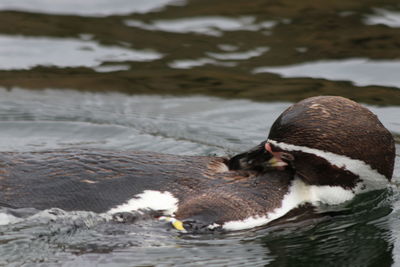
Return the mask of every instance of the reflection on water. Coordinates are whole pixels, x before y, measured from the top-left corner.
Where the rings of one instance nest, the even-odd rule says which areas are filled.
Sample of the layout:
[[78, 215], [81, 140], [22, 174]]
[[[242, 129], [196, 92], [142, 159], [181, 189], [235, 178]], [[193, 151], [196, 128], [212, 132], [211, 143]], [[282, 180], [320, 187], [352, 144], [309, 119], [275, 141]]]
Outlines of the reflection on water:
[[0, 10], [11, 10], [32, 12], [52, 14], [69, 15], [96, 16], [120, 15], [134, 13], [144, 13], [159, 9], [169, 4], [177, 4], [181, 5], [185, 3], [183, 0], [135, 0], [115, 0], [111, 1], [105, 0], [87, 0], [83, 1], [79, 0], [59, 0], [55, 1], [41, 0], [20, 0], [16, 1], [12, 0], [2, 0], [0, 3]]
[[367, 25], [371, 25], [380, 24], [386, 25], [390, 27], [400, 27], [400, 12], [386, 10], [384, 9], [379, 9], [377, 8], [373, 10], [375, 14], [366, 16], [366, 17], [364, 21]]
[[[399, 0], [344, 1], [248, 0], [225, 1], [169, 0], [58, 0], [1, 0], [0, 8], [0, 151], [29, 151], [70, 148], [136, 149], [176, 154], [201, 155], [222, 155], [242, 151], [264, 139], [271, 123], [290, 103], [309, 96], [325, 94], [345, 96], [367, 104], [397, 137], [396, 149], [400, 152], [400, 81], [398, 77], [400, 51]], [[391, 190], [363, 195], [350, 203], [322, 208], [323, 219], [222, 235], [204, 236], [181, 236], [162, 223], [153, 221], [136, 224], [114, 224], [101, 215], [87, 212], [74, 212], [0, 209], [0, 265], [40, 264], [74, 266], [166, 266], [266, 266], [332, 266], [400, 265], [400, 196], [398, 188], [400, 176], [400, 157], [397, 151], [394, 182]]]
[[[218, 98], [198, 97], [185, 98], [179, 97], [135, 96], [128, 97], [123, 94], [110, 94], [82, 93], [74, 91], [49, 90], [43, 91], [32, 91], [17, 89], [9, 91], [0, 88], [0, 151], [30, 150], [73, 147], [90, 147], [118, 149], [135, 149], [177, 154], [199, 155], [204, 154], [224, 154], [228, 150], [238, 151], [254, 145], [265, 138], [268, 128], [271, 123], [288, 104], [284, 103], [277, 103], [266, 105], [245, 100], [227, 101]], [[243, 129], [252, 129], [244, 132]]]
[[[256, 57], [260, 56], [270, 49], [267, 47], [257, 47], [253, 49], [247, 51], [225, 52], [221, 53], [209, 52], [205, 53], [211, 58], [186, 59], [179, 59], [169, 63], [168, 65], [172, 68], [183, 69], [188, 69], [203, 66], [208, 64], [218, 66], [230, 67], [234, 67], [238, 65], [237, 61], [247, 60]], [[234, 50], [238, 50], [235, 46], [224, 45], [219, 48], [225, 51]]]
[[12, 36], [0, 35], [0, 69], [6, 70], [21, 69], [29, 69], [36, 66], [78, 67], [80, 66], [91, 67], [100, 66], [103, 62], [112, 61], [116, 62], [121, 61], [149, 61], [158, 59], [162, 57], [161, 53], [146, 51], [142, 51], [114, 46], [103, 46], [94, 41], [83, 40], [68, 38], [48, 38], [34, 37]]
[[[11, 90], [0, 88], [0, 151], [25, 151], [74, 147], [86, 147], [116, 149], [120, 150], [133, 149], [178, 154], [196, 155], [207, 154], [218, 154], [222, 155], [228, 151], [238, 152], [255, 145], [266, 138], [270, 126], [280, 113], [290, 105], [289, 103], [259, 103], [246, 100], [226, 100], [218, 98], [200, 97], [131, 96], [115, 93], [82, 93], [70, 90], [56, 90], [32, 91], [15, 88]], [[399, 107], [369, 107], [393, 134], [400, 134], [400, 125], [398, 121]]]
[[223, 60], [245, 60], [260, 56], [264, 53], [268, 51], [270, 49], [267, 47], [256, 47], [255, 49], [247, 51], [240, 52], [222, 53], [214, 53], [210, 52], [206, 54], [216, 59]]
[[[353, 2], [346, 4], [338, 0], [323, 5], [309, 2], [300, 4], [289, 0], [271, 5], [261, 0], [229, 2], [218, 0], [211, 4], [207, 1], [119, 1], [111, 4], [103, 2], [50, 1], [36, 0], [34, 1], [0, 1], [0, 34], [2, 43], [0, 49], [0, 86], [31, 88], [57, 88], [163, 94], [168, 93], [183, 95], [196, 94], [267, 101], [295, 101], [317, 94], [342, 95], [359, 101], [381, 105], [400, 105], [400, 95], [397, 76], [400, 36], [399, 28], [390, 28], [384, 25], [369, 25], [364, 21], [374, 11], [365, 8], [362, 2]], [[312, 75], [306, 73], [307, 78], [287, 78], [269, 73], [255, 74], [253, 70], [266, 70], [274, 68], [295, 68], [295, 77], [299, 76], [297, 68], [308, 70], [310, 63]], [[373, 0], [371, 7], [381, 8], [378, 0]], [[336, 79], [354, 82], [346, 84]], [[358, 85], [369, 85], [362, 89]], [[321, 77], [328, 80], [314, 78]]]
[[283, 234], [270, 233], [262, 238], [264, 243], [274, 254], [278, 255], [276, 262], [278, 266], [385, 266], [389, 266], [393, 263], [392, 254], [393, 247], [392, 238], [392, 232], [382, 217], [392, 217], [390, 205], [385, 204], [385, 198], [391, 198], [391, 196], [374, 192], [359, 196], [357, 198], [352, 205], [348, 205], [346, 210], [338, 211], [333, 211], [334, 219], [321, 222], [316, 226], [305, 225], [298, 233], [289, 230], [291, 234], [287, 235], [288, 231], [287, 229], [282, 230]]
[[233, 31], [259, 31], [265, 29], [269, 29], [275, 26], [277, 22], [271, 21], [266, 21], [258, 23], [255, 23], [255, 18], [250, 16], [240, 17], [236, 19], [235, 18], [221, 17], [214, 16], [212, 17], [184, 18], [172, 20], [157, 20], [150, 24], [146, 24], [142, 22], [134, 20], [126, 20], [125, 23], [128, 26], [141, 28], [147, 30], [157, 30], [176, 33], [194, 33], [215, 36], [221, 36], [225, 30], [226, 32]]
[[344, 80], [353, 82], [356, 86], [363, 86], [376, 85], [394, 87], [400, 88], [400, 75], [393, 75], [396, 71], [400, 70], [400, 61], [396, 60], [380, 60], [354, 59], [348, 59], [346, 60], [334, 60], [320, 61], [282, 67], [261, 67], [254, 70], [255, 73], [269, 72], [278, 74], [284, 77], [301, 77], [322, 78], [332, 80]]
[[[362, 266], [378, 262], [386, 265], [392, 262], [392, 250], [397, 251], [400, 198], [397, 188], [393, 185], [393, 191], [371, 192], [357, 197], [355, 201], [337, 206], [323, 206], [320, 211], [326, 217], [291, 224], [222, 235], [180, 236], [163, 222], [153, 221], [144, 221], [137, 224], [119, 224], [112, 222], [106, 215], [80, 211], [68, 212], [56, 209], [41, 211], [30, 209], [0, 209], [0, 232], [4, 233], [0, 238], [0, 264], [44, 261], [50, 264], [61, 263], [68, 265], [117, 265], [121, 266], [166, 265], [264, 266], [269, 263], [281, 266], [329, 265], [333, 262], [343, 265]], [[270, 126], [275, 119], [291, 103], [259, 103], [246, 100], [233, 100], [205, 97], [139, 96], [114, 93], [86, 93], [70, 90], [53, 89], [34, 91], [15, 88], [11, 90], [0, 89], [0, 151], [31, 151], [64, 148], [97, 148], [122, 150], [129, 149], [147, 150], [166, 153], [199, 155], [216, 154], [225, 155], [230, 152], [238, 152], [253, 146], [265, 138]], [[400, 134], [398, 118], [400, 107], [376, 107], [370, 107], [393, 133]], [[396, 157], [395, 182], [400, 182], [400, 157]]]
[[[394, 261], [398, 266], [400, 263], [400, 229], [399, 225], [400, 217], [400, 205], [393, 205], [393, 209], [392, 214], [393, 214], [387, 221], [383, 220], [383, 224], [384, 223], [388, 224], [386, 226], [392, 233], [391, 238], [394, 240], [393, 245], [393, 251], [392, 256]], [[398, 167], [400, 163], [399, 157], [398, 155], [396, 163]], [[397, 148], [397, 152], [399, 156], [399, 148]]]
[[93, 69], [97, 72], [110, 72], [121, 71], [125, 71], [130, 69], [130, 66], [128, 65], [118, 64], [109, 64], [111, 65], [108, 65], [98, 66]]
[[229, 67], [233, 67], [237, 65], [237, 63], [233, 62], [223, 62], [208, 58], [197, 58], [199, 59], [195, 59], [191, 60], [189, 59], [175, 60], [167, 65], [169, 66], [169, 67], [177, 69], [189, 69], [206, 65], [211, 65]]

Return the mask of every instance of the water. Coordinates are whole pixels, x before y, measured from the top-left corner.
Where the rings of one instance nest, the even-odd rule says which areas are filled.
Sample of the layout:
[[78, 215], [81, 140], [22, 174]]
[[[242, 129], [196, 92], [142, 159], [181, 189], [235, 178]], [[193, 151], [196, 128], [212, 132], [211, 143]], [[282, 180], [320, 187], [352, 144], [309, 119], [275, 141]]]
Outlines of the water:
[[[396, 1], [369, 1], [370, 5], [337, 0], [319, 4], [286, 0], [274, 4], [261, 1], [157, 1], [114, 1], [112, 5], [105, 1], [14, 1], [0, 0], [0, 151], [35, 151], [64, 148], [101, 148], [117, 150], [144, 150], [183, 155], [226, 155], [244, 150], [264, 139], [272, 122], [291, 103], [311, 95], [330, 94], [346, 96], [366, 104], [396, 137], [396, 150], [400, 151], [400, 132], [399, 29], [400, 7]], [[400, 156], [397, 151], [394, 183], [388, 190], [361, 195], [349, 203], [321, 208], [325, 216], [319, 219], [219, 235], [181, 235], [162, 222], [150, 221], [129, 225], [113, 223], [106, 215], [78, 211], [70, 212], [55, 209], [43, 211], [28, 209], [12, 210], [4, 208], [0, 209], [0, 265], [81, 266], [205, 266], [347, 266], [400, 265], [400, 196], [398, 188], [400, 177]]]

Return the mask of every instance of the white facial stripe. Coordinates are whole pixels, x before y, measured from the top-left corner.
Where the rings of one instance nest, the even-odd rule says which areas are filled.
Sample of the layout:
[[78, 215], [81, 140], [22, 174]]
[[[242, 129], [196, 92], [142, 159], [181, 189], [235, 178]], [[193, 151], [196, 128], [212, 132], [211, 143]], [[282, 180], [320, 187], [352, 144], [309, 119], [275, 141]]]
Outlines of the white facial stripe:
[[385, 187], [389, 183], [386, 177], [375, 170], [368, 164], [360, 160], [354, 159], [343, 155], [339, 155], [334, 153], [311, 148], [284, 143], [269, 139], [267, 142], [277, 147], [286, 151], [300, 151], [306, 153], [312, 154], [325, 159], [333, 165], [342, 168], [351, 172], [357, 175], [362, 179], [364, 183], [368, 188], [362, 189], [363, 191], [377, 189]]
[[167, 191], [163, 192], [151, 190], [146, 190], [142, 193], [137, 195], [133, 198], [128, 201], [127, 203], [119, 205], [117, 207], [110, 209], [107, 213], [111, 214], [119, 212], [130, 212], [145, 209], [159, 210], [164, 211], [164, 215], [172, 215], [178, 208], [178, 199], [174, 197], [171, 193]]
[[340, 186], [321, 186], [307, 185], [299, 178], [295, 178], [289, 189], [289, 192], [284, 197], [282, 201], [282, 206], [268, 213], [264, 216], [250, 217], [243, 220], [233, 221], [227, 222], [223, 224], [223, 228], [230, 231], [249, 229], [255, 227], [264, 225], [283, 216], [291, 210], [305, 203], [310, 203], [316, 205], [320, 203], [329, 204], [338, 204], [352, 199], [356, 194], [351, 190], [347, 190]]
[[321, 203], [334, 205], [339, 204], [352, 199], [358, 193], [384, 188], [388, 186], [388, 181], [386, 177], [375, 170], [371, 168], [371, 166], [360, 160], [352, 159], [346, 156], [311, 148], [283, 143], [272, 140], [268, 140], [269, 143], [285, 151], [299, 151], [315, 155], [324, 159], [331, 163], [331, 164], [349, 171], [359, 176], [362, 182], [358, 183], [356, 187], [351, 190], [347, 190], [340, 186], [332, 186], [326, 185], [322, 186], [305, 184], [299, 177], [296, 177], [289, 189], [289, 192], [284, 197], [282, 201], [282, 206], [266, 214], [265, 216], [251, 217], [238, 221], [231, 221], [223, 224], [224, 229], [233, 231], [247, 229], [263, 225], [281, 217], [291, 210], [305, 203], [310, 203], [314, 205]]

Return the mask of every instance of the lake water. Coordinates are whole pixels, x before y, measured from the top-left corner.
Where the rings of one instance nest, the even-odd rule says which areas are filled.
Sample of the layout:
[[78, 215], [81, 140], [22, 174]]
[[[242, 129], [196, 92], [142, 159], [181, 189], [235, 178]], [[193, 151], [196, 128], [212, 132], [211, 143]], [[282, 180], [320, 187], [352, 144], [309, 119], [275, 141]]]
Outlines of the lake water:
[[[345, 96], [367, 105], [395, 136], [397, 151], [400, 146], [400, 6], [397, 1], [371, 1], [360, 3], [338, 0], [322, 3], [307, 1], [282, 0], [274, 2], [237, 0], [233, 1], [207, 0], [198, 1], [144, 0], [93, 1], [0, 0], [0, 151], [35, 151], [65, 148], [102, 148], [116, 150], [142, 150], [183, 155], [225, 155], [243, 151], [265, 139], [270, 126], [277, 116], [292, 103], [309, 96], [325, 94]], [[329, 215], [317, 220], [216, 235], [181, 235], [162, 222], [146, 221], [141, 224], [115, 224], [104, 215], [88, 212], [67, 212], [60, 210], [0, 209], [0, 265], [15, 266], [205, 266], [400, 266], [400, 155], [398, 151], [393, 182], [388, 190], [364, 194], [349, 203], [321, 208]]]

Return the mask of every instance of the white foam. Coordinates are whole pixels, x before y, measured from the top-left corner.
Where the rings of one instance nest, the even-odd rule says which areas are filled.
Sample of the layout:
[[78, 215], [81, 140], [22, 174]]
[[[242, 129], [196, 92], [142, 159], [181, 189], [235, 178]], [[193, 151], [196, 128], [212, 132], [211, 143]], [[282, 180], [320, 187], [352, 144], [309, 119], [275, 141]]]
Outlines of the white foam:
[[148, 209], [164, 211], [164, 215], [172, 215], [178, 208], [178, 199], [174, 197], [171, 193], [166, 191], [162, 192], [153, 190], [145, 190], [142, 194], [138, 194], [131, 199], [127, 201], [127, 203], [119, 205], [117, 207], [110, 209], [107, 213], [111, 214], [119, 212], [129, 212]]
[[339, 168], [343, 168], [359, 176], [363, 181], [364, 186], [359, 186], [355, 188], [356, 193], [379, 189], [386, 187], [388, 184], [388, 179], [383, 175], [373, 168], [368, 164], [363, 161], [351, 158], [343, 155], [339, 155], [334, 153], [311, 148], [303, 146], [299, 146], [276, 141], [269, 139], [267, 142], [277, 147], [286, 151], [300, 151], [306, 153], [312, 154], [325, 159], [333, 165]]

